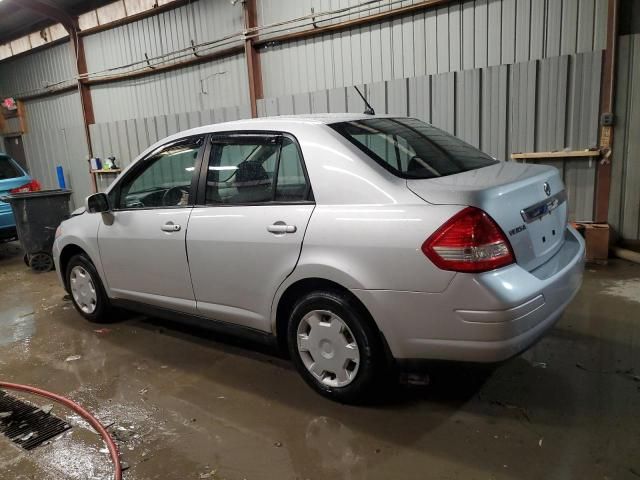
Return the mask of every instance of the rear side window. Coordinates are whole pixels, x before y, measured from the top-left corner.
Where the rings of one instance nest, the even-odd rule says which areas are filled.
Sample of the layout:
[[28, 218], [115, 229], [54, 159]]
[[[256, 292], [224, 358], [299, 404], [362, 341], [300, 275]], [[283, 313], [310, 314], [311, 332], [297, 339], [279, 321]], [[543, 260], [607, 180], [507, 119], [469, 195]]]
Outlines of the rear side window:
[[273, 202], [299, 202], [309, 199], [309, 190], [299, 150], [295, 142], [288, 138], [272, 137], [237, 139], [227, 142], [214, 142], [207, 174], [205, 204], [249, 204]]
[[10, 158], [6, 156], [0, 155], [0, 180], [4, 180], [13, 178], [22, 177], [24, 174], [16, 167], [14, 163]]
[[373, 118], [371, 119], [337, 123], [330, 126], [378, 163], [399, 177], [421, 179], [436, 178], [481, 168], [499, 162], [476, 148], [437, 128], [415, 119], [401, 118]]

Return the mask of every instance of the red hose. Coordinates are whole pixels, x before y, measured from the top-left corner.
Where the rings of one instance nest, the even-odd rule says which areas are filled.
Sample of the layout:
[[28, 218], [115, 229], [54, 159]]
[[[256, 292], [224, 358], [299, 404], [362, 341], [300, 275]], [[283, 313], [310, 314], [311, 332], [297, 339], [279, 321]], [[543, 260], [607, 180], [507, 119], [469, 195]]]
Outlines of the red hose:
[[102, 437], [107, 446], [114, 465], [114, 480], [122, 480], [122, 470], [119, 457], [119, 453], [116, 445], [110, 435], [100, 422], [90, 413], [82, 407], [71, 400], [56, 394], [35, 387], [24, 385], [4, 382], [0, 382], [0, 388], [24, 392], [43, 397], [53, 400], [65, 406], [74, 411], [87, 421]]

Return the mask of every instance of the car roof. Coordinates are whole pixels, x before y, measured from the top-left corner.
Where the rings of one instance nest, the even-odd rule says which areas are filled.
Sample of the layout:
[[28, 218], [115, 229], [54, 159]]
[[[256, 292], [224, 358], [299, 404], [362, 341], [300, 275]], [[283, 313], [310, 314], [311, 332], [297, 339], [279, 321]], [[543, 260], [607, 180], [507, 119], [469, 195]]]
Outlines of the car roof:
[[372, 115], [361, 113], [321, 113], [317, 114], [285, 115], [244, 119], [205, 125], [176, 133], [168, 138], [178, 138], [187, 136], [233, 130], [262, 130], [279, 129], [281, 124], [285, 124], [315, 125], [322, 124], [326, 125], [340, 122], [362, 120], [376, 118], [392, 118], [398, 116], [390, 115]]
[[215, 124], [216, 126], [223, 125], [253, 125], [263, 123], [277, 122], [300, 123], [315, 123], [328, 124], [341, 122], [375, 118], [377, 117], [384, 118], [392, 117], [389, 115], [373, 115], [361, 113], [319, 113], [315, 114], [281, 115], [239, 120]]

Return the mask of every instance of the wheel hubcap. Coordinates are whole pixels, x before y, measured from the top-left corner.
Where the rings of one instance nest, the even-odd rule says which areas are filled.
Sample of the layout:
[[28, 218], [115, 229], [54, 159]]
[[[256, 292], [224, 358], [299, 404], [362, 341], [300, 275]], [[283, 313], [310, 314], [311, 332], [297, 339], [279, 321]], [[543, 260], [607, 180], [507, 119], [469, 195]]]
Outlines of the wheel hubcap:
[[89, 273], [81, 266], [76, 266], [71, 270], [70, 277], [70, 286], [71, 292], [77, 306], [85, 313], [90, 314], [94, 312], [97, 306], [97, 295], [95, 286]]
[[343, 387], [351, 383], [356, 377], [360, 361], [359, 350], [355, 337], [347, 325], [340, 317], [329, 311], [315, 310], [306, 314], [301, 321], [297, 330], [297, 345], [300, 356], [305, 366], [314, 377], [324, 384], [334, 387]]

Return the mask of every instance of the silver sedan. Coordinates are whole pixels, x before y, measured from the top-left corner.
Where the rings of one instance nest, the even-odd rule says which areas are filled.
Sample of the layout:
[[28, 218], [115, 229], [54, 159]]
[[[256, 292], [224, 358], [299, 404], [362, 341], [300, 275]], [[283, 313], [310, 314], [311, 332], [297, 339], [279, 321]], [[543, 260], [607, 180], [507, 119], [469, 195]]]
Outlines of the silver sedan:
[[527, 349], [555, 323], [580, 287], [583, 269], [584, 241], [567, 223], [567, 197], [558, 171], [553, 167], [498, 161], [431, 125], [409, 118], [345, 114], [254, 119], [206, 126], [176, 134], [146, 149], [105, 192], [89, 196], [85, 205], [59, 227], [54, 248], [57, 270], [79, 313], [93, 322], [114, 320], [114, 307], [181, 319], [278, 345], [288, 351], [301, 376], [318, 392], [344, 403], [365, 399], [391, 367], [419, 359], [488, 362], [502, 361]]

